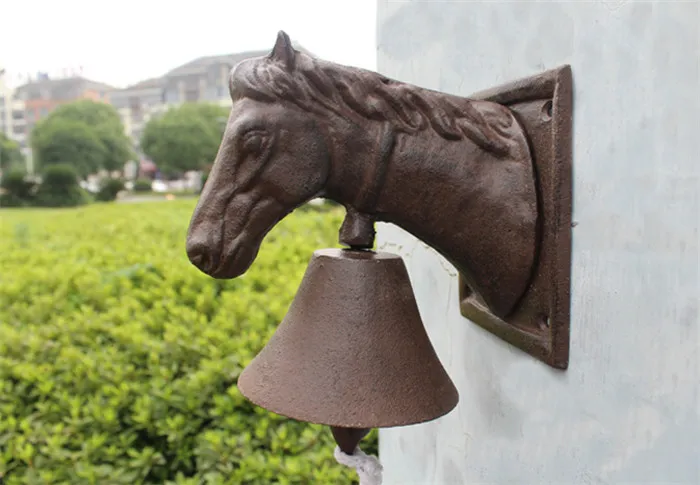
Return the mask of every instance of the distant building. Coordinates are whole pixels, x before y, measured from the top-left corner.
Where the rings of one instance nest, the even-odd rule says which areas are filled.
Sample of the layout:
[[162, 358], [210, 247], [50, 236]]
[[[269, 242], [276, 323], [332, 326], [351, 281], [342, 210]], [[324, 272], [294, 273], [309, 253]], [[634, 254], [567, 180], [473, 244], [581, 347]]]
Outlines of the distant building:
[[116, 88], [106, 84], [90, 80], [80, 76], [53, 79], [44, 75], [33, 81], [20, 86], [16, 90], [16, 97], [23, 101], [26, 121], [26, 132], [30, 133], [36, 122], [45, 117], [58, 106], [82, 99], [88, 99], [96, 101], [109, 102], [109, 93]]
[[117, 90], [110, 93], [110, 102], [118, 112], [122, 120], [126, 134], [132, 139], [135, 149], [140, 152], [140, 139], [144, 126], [151, 117], [165, 109], [164, 99], [163, 78], [156, 78], [143, 81], [123, 89]]
[[215, 56], [201, 57], [176, 68], [170, 71], [164, 75], [164, 100], [166, 104], [173, 105], [189, 102], [208, 102], [220, 104], [227, 106], [231, 103], [229, 95], [228, 79], [231, 69], [239, 62], [246, 59], [266, 55], [268, 51], [251, 51], [247, 52]]
[[28, 139], [26, 126], [24, 102], [16, 96], [16, 92], [6, 81], [6, 71], [0, 67], [0, 131], [6, 136], [19, 144], [22, 152], [27, 159], [27, 170], [32, 171], [31, 160], [31, 152], [28, 143]]
[[169, 71], [162, 77], [146, 80], [110, 93], [110, 102], [119, 112], [127, 134], [131, 139], [136, 150], [140, 153], [140, 139], [144, 128], [149, 119], [173, 106], [186, 102], [208, 102], [225, 105], [230, 105], [228, 89], [228, 75], [234, 65], [244, 59], [266, 54], [261, 50], [234, 54], [217, 56], [201, 57]]
[[[110, 93], [110, 102], [120, 113], [126, 132], [131, 138], [135, 147], [139, 152], [141, 135], [146, 122], [153, 116], [166, 110], [171, 106], [175, 106], [187, 102], [207, 102], [227, 106], [231, 105], [228, 83], [228, 78], [231, 70], [236, 64], [245, 59], [267, 55], [269, 51], [252, 51], [214, 56], [201, 57], [173, 69], [159, 78], [150, 79]], [[304, 48], [297, 46], [300, 51], [308, 52]]]
[[36, 122], [43, 118], [59, 105], [80, 99], [93, 99], [99, 101], [108, 101], [108, 92], [115, 88], [105, 84], [96, 82], [80, 77], [75, 77], [52, 79], [46, 74], [40, 74], [37, 78], [14, 89], [4, 82], [3, 76], [0, 76], [0, 130], [19, 144], [21, 149], [27, 160], [27, 171], [33, 172], [32, 154], [29, 142], [31, 132]]

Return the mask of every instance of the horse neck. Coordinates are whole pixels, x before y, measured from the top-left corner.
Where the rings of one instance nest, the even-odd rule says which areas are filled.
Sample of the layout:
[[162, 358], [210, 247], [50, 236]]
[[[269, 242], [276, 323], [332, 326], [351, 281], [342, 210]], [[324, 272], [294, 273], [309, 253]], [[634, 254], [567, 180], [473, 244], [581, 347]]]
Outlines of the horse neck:
[[[435, 205], [436, 211], [451, 194], [444, 193], [456, 178], [465, 177], [472, 164], [459, 155], [465, 146], [459, 141], [447, 142], [430, 129], [413, 134], [398, 133], [389, 123], [372, 123], [370, 130], [367, 126], [347, 128], [329, 134], [333, 146], [330, 175], [326, 188], [325, 196], [357, 211], [383, 221], [396, 223], [402, 226], [411, 226], [411, 220], [421, 220], [423, 214], [430, 211], [427, 206]], [[420, 205], [406, 204], [407, 200], [421, 201]], [[418, 230], [417, 237], [423, 237], [422, 230]]]
[[[484, 214], [489, 214], [492, 208], [483, 198], [483, 185], [478, 182], [485, 177], [480, 167], [484, 161], [473, 143], [467, 140], [447, 141], [430, 129], [413, 134], [397, 135], [391, 155], [385, 162], [385, 171], [381, 185], [377, 185], [374, 204], [371, 208], [347, 204], [359, 212], [368, 214], [373, 220], [393, 223], [429, 245], [448, 259], [467, 280], [475, 291], [484, 296], [488, 303], [497, 302], [498, 288], [489, 287], [488, 260], [484, 258], [486, 248], [498, 249], [498, 241], [494, 239], [495, 232], [489, 230], [490, 223], [483, 224]], [[367, 191], [367, 186], [362, 187], [362, 182], [352, 182], [353, 196], [362, 198], [362, 191]], [[353, 168], [355, 173], [367, 172], [366, 163]], [[376, 163], [378, 158], [374, 157], [370, 163]], [[357, 175], [353, 180], [363, 180]]]
[[[431, 129], [409, 134], [387, 130], [388, 124], [373, 123], [374, 129], [359, 125], [355, 131], [337, 132], [327, 196], [371, 220], [394, 223], [436, 250], [450, 261], [497, 315], [502, 316], [511, 310], [529, 281], [535, 256], [537, 213], [536, 191], [527, 141], [518, 125], [513, 124], [511, 136], [517, 146], [505, 158], [482, 148], [468, 138], [448, 141]], [[392, 141], [390, 151], [386, 150], [386, 140]]]
[[327, 137], [331, 148], [329, 178], [326, 185], [324, 196], [355, 210], [360, 213], [372, 214], [374, 210], [385, 180], [385, 171], [394, 155], [394, 144], [396, 140], [396, 133], [389, 124], [368, 122], [361, 124], [339, 123], [336, 126], [328, 127]]
[[433, 233], [445, 232], [439, 228], [450, 221], [444, 221], [445, 214], [443, 208], [456, 204], [467, 196], [463, 181], [470, 178], [475, 167], [473, 161], [464, 158], [463, 153], [466, 149], [464, 141], [447, 141], [429, 129], [415, 134], [398, 136], [391, 158], [387, 164], [385, 177], [374, 210], [377, 220], [392, 222], [408, 230], [421, 239], [433, 239]]

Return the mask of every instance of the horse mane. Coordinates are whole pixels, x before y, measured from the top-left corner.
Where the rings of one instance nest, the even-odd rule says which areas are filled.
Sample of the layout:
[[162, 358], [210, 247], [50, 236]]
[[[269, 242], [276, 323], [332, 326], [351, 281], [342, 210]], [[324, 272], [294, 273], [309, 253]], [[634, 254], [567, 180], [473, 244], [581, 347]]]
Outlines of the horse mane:
[[323, 61], [297, 51], [293, 68], [268, 57], [248, 59], [236, 65], [230, 75], [230, 89], [234, 99], [246, 97], [266, 102], [282, 100], [293, 103], [306, 111], [322, 115], [332, 113], [345, 118], [359, 115], [365, 119], [391, 123], [398, 132], [413, 134], [430, 128], [445, 140], [462, 140], [466, 137], [483, 149], [500, 154], [508, 153], [510, 137], [509, 129], [514, 119], [490, 107], [478, 107], [476, 102], [463, 98], [451, 98], [446, 95], [393, 80], [374, 72]]

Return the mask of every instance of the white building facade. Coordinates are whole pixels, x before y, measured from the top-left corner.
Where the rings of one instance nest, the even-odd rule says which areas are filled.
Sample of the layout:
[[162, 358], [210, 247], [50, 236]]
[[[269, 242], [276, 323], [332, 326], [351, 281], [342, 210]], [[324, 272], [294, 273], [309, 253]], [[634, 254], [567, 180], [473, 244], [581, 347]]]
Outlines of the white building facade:
[[27, 170], [31, 173], [32, 169], [31, 162], [31, 150], [29, 146], [29, 135], [27, 131], [24, 102], [15, 95], [15, 91], [6, 80], [6, 73], [0, 66], [0, 132], [10, 139], [18, 143], [28, 165]]
[[385, 469], [384, 485], [568, 485], [619, 484], [696, 485], [700, 483], [700, 289], [698, 249], [700, 166], [698, 162], [700, 23], [697, 2], [629, 1], [545, 2], [378, 1], [378, 71], [390, 77], [424, 87], [464, 96], [567, 64], [571, 65], [574, 80], [573, 219], [570, 362], [567, 371], [554, 370], [462, 317], [459, 306], [458, 274], [443, 258], [404, 231], [386, 224], [378, 228], [378, 247], [404, 256], [431, 341], [461, 395], [456, 410], [429, 424], [380, 430], [380, 458]]
[[140, 153], [140, 140], [146, 123], [153, 117], [167, 109], [163, 99], [163, 78], [157, 78], [144, 81], [130, 87], [110, 93], [110, 103], [119, 113], [126, 133], [131, 139], [135, 149]]

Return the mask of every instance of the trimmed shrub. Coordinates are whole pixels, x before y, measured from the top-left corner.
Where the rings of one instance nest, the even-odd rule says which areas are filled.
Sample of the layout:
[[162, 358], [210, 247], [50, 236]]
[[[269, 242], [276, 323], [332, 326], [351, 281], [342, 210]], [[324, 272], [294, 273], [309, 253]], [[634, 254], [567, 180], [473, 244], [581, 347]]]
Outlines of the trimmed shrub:
[[124, 183], [121, 179], [107, 178], [102, 181], [99, 191], [95, 196], [96, 201], [112, 201], [116, 200], [118, 193], [125, 189]]
[[34, 196], [35, 183], [28, 179], [24, 170], [12, 170], [2, 175], [0, 182], [0, 188], [3, 192], [0, 196], [0, 207], [24, 207], [32, 204]]
[[86, 191], [81, 188], [78, 181], [78, 176], [75, 168], [70, 165], [64, 164], [55, 164], [47, 167], [42, 176], [42, 181], [37, 190], [36, 197], [37, 205], [45, 207], [69, 207], [81, 205], [90, 201], [90, 198]]
[[[165, 203], [115, 204], [56, 211], [5, 212], [0, 227], [0, 266], [5, 277], [0, 276], [0, 476], [6, 484], [156, 484], [160, 485], [241, 484], [351, 484], [357, 475], [333, 460], [334, 441], [328, 428], [287, 419], [250, 404], [235, 387], [239, 374], [266, 343], [289, 307], [313, 250], [335, 245], [343, 211], [335, 209], [324, 212], [293, 212], [266, 237], [256, 262], [242, 279], [216, 280], [203, 275], [187, 261], [183, 243], [194, 204], [191, 199]], [[363, 441], [365, 452], [376, 453], [375, 432]]]
[[152, 189], [152, 182], [150, 179], [140, 178], [135, 181], [134, 184], [133, 188], [134, 192], [150, 192]]

